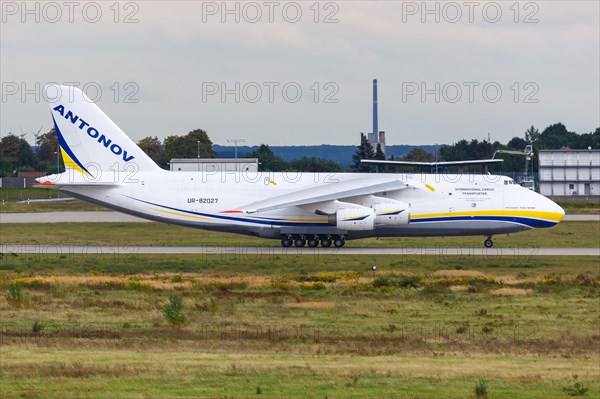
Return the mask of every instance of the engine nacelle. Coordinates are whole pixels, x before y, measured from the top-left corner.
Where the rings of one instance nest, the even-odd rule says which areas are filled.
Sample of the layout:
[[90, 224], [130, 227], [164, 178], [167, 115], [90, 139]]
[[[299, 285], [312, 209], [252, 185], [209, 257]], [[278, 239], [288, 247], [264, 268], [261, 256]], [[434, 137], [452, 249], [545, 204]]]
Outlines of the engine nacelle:
[[396, 201], [392, 202], [372, 204], [372, 207], [376, 213], [375, 222], [376, 224], [389, 225], [396, 225], [409, 224], [410, 220], [410, 208], [408, 204], [400, 201]]
[[358, 207], [356, 208], [349, 208], [338, 210], [335, 215], [335, 223], [338, 229], [345, 230], [373, 230], [375, 226], [375, 210], [367, 207]]

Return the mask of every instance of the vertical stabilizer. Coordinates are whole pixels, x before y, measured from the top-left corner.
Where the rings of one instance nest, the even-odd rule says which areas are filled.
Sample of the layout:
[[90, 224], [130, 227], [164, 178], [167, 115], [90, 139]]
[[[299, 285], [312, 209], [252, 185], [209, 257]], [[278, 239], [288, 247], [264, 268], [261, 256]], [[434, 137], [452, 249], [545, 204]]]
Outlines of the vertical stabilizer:
[[101, 171], [130, 170], [132, 165], [141, 171], [161, 170], [158, 166], [95, 104], [79, 89], [74, 87], [53, 85], [46, 87], [47, 97], [51, 99], [50, 108], [62, 156], [66, 167], [74, 170], [89, 178], [96, 178]]

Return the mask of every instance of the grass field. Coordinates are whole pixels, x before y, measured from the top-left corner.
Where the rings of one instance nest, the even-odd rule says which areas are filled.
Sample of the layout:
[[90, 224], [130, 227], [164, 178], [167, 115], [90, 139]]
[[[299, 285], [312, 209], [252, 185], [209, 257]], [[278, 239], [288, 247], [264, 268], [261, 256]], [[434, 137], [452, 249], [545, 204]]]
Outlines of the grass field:
[[[335, 256], [330, 254], [298, 255], [250, 255], [227, 253], [216, 255], [136, 255], [136, 245], [189, 245], [278, 246], [279, 242], [152, 223], [88, 223], [84, 224], [0, 224], [0, 243], [30, 245], [104, 245], [116, 248], [111, 254], [30, 254], [0, 253], [0, 398], [152, 398], [156, 397], [249, 398], [541, 398], [600, 397], [600, 259], [592, 257], [476, 256]], [[498, 247], [598, 247], [600, 222], [564, 222], [554, 228], [494, 238]], [[352, 246], [482, 246], [482, 237], [453, 238], [371, 239], [347, 243]]]
[[597, 215], [600, 214], [600, 201], [594, 201], [566, 200], [556, 201], [565, 210], [566, 214], [593, 214]]
[[[66, 245], [153, 246], [200, 246], [204, 245], [251, 246], [279, 246], [279, 240], [267, 240], [246, 236], [212, 232], [157, 223], [55, 223], [41, 224], [0, 224], [0, 242], [4, 244], [43, 244]], [[600, 223], [592, 221], [588, 222], [562, 222], [553, 228], [536, 230], [508, 235], [494, 236], [494, 246], [499, 247], [597, 247], [600, 234]], [[396, 247], [400, 246], [417, 247], [423, 246], [482, 247], [483, 236], [469, 237], [389, 238], [348, 241], [347, 246], [388, 247]]]
[[[579, 394], [589, 397], [600, 396], [600, 306], [600, 273], [598, 260], [590, 257], [497, 258], [360, 256], [350, 258], [298, 256], [171, 256], [159, 255], [47, 256], [3, 254], [0, 263], [0, 392], [2, 397], [94, 398], [195, 397], [240, 398], [254, 397], [343, 398], [373, 397], [424, 398], [475, 398], [477, 380], [485, 378], [488, 398], [564, 398]], [[181, 298], [184, 323], [172, 325], [163, 313], [173, 293]], [[369, 270], [372, 264], [379, 266], [376, 274]]]

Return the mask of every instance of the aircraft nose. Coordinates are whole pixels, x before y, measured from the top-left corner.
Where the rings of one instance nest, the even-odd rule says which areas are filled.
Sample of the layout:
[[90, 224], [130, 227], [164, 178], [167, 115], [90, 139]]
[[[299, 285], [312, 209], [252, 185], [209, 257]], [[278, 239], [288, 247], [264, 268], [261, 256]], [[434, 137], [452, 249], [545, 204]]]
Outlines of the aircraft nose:
[[549, 212], [555, 215], [556, 219], [556, 222], [560, 222], [564, 217], [565, 213], [564, 209], [553, 201], [545, 197], [543, 198], [545, 199], [544, 206], [544, 210], [545, 212]]

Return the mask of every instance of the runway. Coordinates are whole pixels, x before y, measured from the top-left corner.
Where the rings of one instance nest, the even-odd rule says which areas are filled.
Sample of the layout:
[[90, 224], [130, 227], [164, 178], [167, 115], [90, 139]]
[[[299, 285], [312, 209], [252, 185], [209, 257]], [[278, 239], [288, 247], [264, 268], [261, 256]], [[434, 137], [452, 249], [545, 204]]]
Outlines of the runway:
[[204, 256], [215, 255], [225, 257], [234, 257], [250, 255], [257, 256], [285, 256], [308, 255], [318, 257], [324, 256], [359, 255], [435, 256], [439, 257], [446, 256], [477, 257], [492, 258], [502, 256], [507, 256], [521, 259], [532, 256], [593, 256], [600, 257], [600, 248], [543, 248], [527, 246], [506, 248], [460, 247], [431, 246], [369, 247], [319, 248], [286, 248], [271, 246], [198, 246], [192, 247], [108, 246], [48, 245], [34, 244], [2, 244], [0, 248], [0, 252], [4, 254], [56, 255], [85, 255], [89, 256], [106, 255], [112, 255], [124, 257], [145, 254], [164, 254], [179, 255], [183, 254]]
[[[494, 248], [488, 249], [478, 246], [469, 247], [421, 246], [381, 247], [353, 247], [351, 242], [346, 248], [283, 248], [276, 246], [204, 246], [186, 247], [114, 246], [44, 245], [30, 244], [20, 245], [0, 245], [0, 253], [50, 255], [58, 255], [79, 254], [88, 255], [111, 254], [126, 256], [138, 254], [174, 254], [240, 256], [244, 255], [279, 256], [309, 255], [316, 256], [339, 255], [366, 255], [471, 256], [484, 257], [507, 256], [519, 257], [536, 256], [600, 256], [600, 248], [539, 248], [528, 246], [505, 248]], [[0, 224], [14, 223], [125, 223], [150, 222], [144, 219], [117, 212], [107, 211], [96, 211], [92, 212], [55, 212], [33, 213], [0, 213]], [[564, 220], [581, 221], [600, 221], [600, 215], [567, 215]]]
[[[82, 212], [51, 212], [29, 213], [0, 213], [0, 223], [97, 223], [101, 222], [116, 223], [147, 222], [151, 221], [118, 212], [110, 211], [86, 211]], [[595, 221], [600, 222], [600, 215], [566, 215], [563, 221]]]
[[144, 219], [114, 211], [92, 211], [74, 212], [69, 211], [65, 212], [51, 212], [29, 213], [0, 213], [0, 223], [97, 223], [101, 222], [114, 223], [147, 222], [151, 221]]

